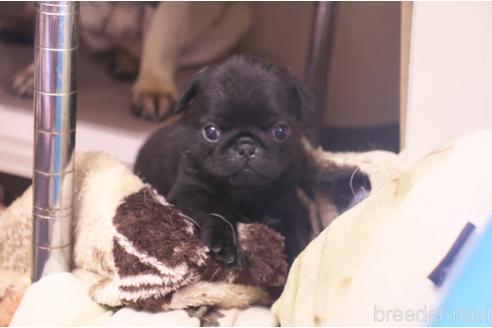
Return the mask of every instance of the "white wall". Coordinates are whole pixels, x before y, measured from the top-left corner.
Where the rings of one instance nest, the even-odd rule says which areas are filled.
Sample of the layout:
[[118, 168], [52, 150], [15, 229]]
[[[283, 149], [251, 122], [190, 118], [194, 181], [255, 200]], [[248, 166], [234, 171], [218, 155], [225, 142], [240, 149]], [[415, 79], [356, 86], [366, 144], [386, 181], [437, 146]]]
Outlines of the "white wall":
[[[416, 160], [439, 145], [453, 138], [461, 136], [473, 131], [492, 127], [492, 3], [462, 2], [416, 2], [414, 6], [411, 42], [407, 123], [405, 152], [409, 160]], [[483, 151], [492, 151], [488, 148]]]

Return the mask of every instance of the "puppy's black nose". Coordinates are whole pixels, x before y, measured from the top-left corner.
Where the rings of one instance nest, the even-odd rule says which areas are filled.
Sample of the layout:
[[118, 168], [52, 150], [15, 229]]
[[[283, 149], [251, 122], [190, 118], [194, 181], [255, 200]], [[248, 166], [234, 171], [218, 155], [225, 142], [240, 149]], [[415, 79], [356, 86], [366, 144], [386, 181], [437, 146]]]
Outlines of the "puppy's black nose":
[[256, 156], [256, 147], [253, 142], [248, 140], [243, 140], [245, 141], [240, 141], [236, 146], [237, 151], [240, 156], [246, 159], [250, 159]]

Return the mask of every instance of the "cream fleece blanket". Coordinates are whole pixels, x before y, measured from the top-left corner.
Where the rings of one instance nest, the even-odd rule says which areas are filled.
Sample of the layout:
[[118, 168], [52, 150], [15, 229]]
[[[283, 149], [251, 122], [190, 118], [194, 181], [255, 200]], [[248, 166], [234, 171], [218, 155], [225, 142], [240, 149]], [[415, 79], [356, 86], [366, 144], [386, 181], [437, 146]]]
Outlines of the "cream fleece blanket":
[[[341, 215], [313, 241], [308, 246], [292, 265], [284, 292], [272, 308], [281, 325], [290, 326], [383, 326], [429, 326], [441, 315], [458, 315], [470, 309], [443, 309], [444, 313], [435, 311], [459, 269], [460, 257], [464, 257], [492, 219], [492, 152], [492, 129], [464, 137], [436, 150], [380, 188], [352, 209]], [[475, 227], [469, 238], [460, 247], [456, 261], [451, 267], [439, 268], [465, 227], [471, 226]], [[437, 272], [443, 281], [442, 286], [430, 275]]]

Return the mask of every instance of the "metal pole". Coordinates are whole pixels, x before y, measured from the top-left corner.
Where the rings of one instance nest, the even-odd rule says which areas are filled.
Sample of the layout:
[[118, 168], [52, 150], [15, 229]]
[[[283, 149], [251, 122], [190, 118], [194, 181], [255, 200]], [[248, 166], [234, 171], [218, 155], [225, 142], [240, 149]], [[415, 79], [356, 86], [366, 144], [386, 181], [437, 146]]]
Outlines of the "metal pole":
[[73, 186], [76, 104], [76, 54], [78, 47], [78, 22], [79, 6], [78, 2], [62, 1], [36, 2], [35, 62], [34, 103], [34, 161], [33, 184], [33, 254], [32, 277], [33, 283], [48, 274], [70, 270], [72, 241], [71, 231]]
[[334, 37], [334, 22], [336, 14], [336, 9], [337, 3], [329, 1], [315, 2], [315, 7], [312, 24], [307, 66], [307, 82], [314, 94], [315, 107], [316, 111], [315, 124], [315, 133], [314, 140], [310, 140], [315, 144], [319, 144], [319, 135], [326, 108], [325, 96], [328, 80], [332, 46]]

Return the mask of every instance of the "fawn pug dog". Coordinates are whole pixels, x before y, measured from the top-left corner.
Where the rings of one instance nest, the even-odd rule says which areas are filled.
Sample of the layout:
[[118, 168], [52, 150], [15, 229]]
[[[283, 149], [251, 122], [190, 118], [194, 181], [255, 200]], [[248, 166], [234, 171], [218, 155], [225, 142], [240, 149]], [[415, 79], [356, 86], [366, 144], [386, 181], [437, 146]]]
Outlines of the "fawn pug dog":
[[243, 57], [234, 57], [224, 63], [203, 69], [189, 85], [176, 107], [177, 112], [182, 113], [177, 120], [164, 126], [151, 135], [139, 152], [134, 169], [137, 174], [156, 189], [193, 221], [200, 230], [202, 240], [208, 246], [216, 260], [229, 265], [241, 264], [241, 255], [236, 244], [236, 226], [238, 222], [261, 221], [275, 228], [286, 237], [286, 252], [290, 262], [308, 242], [311, 234], [308, 212], [296, 193], [302, 184], [303, 176], [309, 171], [302, 140], [312, 123], [312, 103], [310, 94], [296, 78], [284, 69]]
[[[80, 5], [80, 37], [91, 52], [98, 54], [103, 53], [111, 53], [110, 67], [113, 74], [122, 77], [136, 77], [131, 89], [131, 108], [136, 115], [149, 120], [163, 120], [169, 116], [178, 99], [178, 92], [175, 80], [176, 67], [209, 63], [223, 55], [234, 46], [250, 25], [250, 10], [247, 3], [201, 2], [192, 3], [188, 2], [90, 2], [82, 1]], [[0, 33], [5, 30], [11, 38], [15, 27], [19, 31], [18, 36], [29, 33], [21, 21], [29, 21], [25, 16], [34, 15], [34, 4], [15, 4], [23, 9], [16, 10], [19, 14], [17, 18], [12, 16], [12, 10], [6, 8], [3, 17], [0, 10]], [[12, 91], [19, 96], [31, 96], [34, 82], [34, 64], [30, 65], [17, 73], [12, 80]]]

